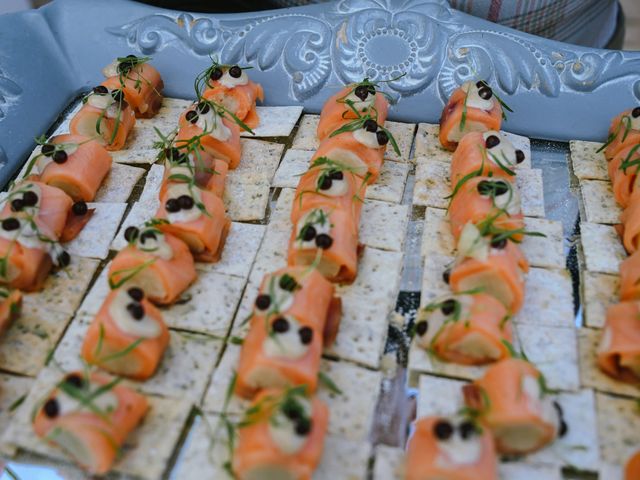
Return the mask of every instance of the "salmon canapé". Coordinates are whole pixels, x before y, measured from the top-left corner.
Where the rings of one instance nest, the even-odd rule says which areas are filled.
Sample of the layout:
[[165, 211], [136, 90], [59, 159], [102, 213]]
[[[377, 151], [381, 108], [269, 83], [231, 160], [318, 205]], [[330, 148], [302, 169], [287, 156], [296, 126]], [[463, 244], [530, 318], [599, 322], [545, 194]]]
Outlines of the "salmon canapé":
[[495, 440], [497, 451], [503, 454], [518, 455], [530, 453], [539, 450], [555, 440], [556, 436], [566, 434], [567, 426], [562, 417], [562, 410], [559, 404], [554, 402], [546, 390], [544, 378], [534, 365], [525, 360], [517, 358], [508, 358], [488, 367], [483, 377], [463, 387], [466, 406], [478, 413], [478, 420], [482, 425], [490, 430]]
[[640, 300], [640, 252], [636, 251], [624, 260], [620, 265], [620, 300], [624, 301], [633, 300]]
[[452, 234], [456, 240], [460, 237], [463, 229], [469, 222], [476, 225], [483, 234], [487, 231], [495, 232], [499, 231], [516, 241], [521, 241], [524, 235], [524, 216], [521, 210], [520, 194], [515, 184], [505, 179], [495, 179], [491, 177], [482, 177], [478, 176], [467, 180], [457, 186], [448, 209]]
[[457, 293], [479, 289], [484, 293], [492, 296], [501, 302], [511, 314], [515, 314], [522, 308], [525, 292], [525, 275], [529, 269], [528, 261], [518, 246], [508, 239], [497, 237], [495, 240], [489, 237], [482, 237], [476, 226], [469, 222], [463, 230], [458, 243], [458, 258], [449, 275], [449, 283], [453, 291]]
[[609, 134], [604, 151], [605, 156], [608, 161], [612, 160], [621, 150], [640, 143], [640, 106], [624, 111], [613, 119], [609, 130]]
[[299, 219], [294, 226], [289, 242], [288, 253], [288, 266], [313, 266], [330, 281], [337, 283], [351, 283], [357, 275], [357, 263], [359, 251], [358, 234], [358, 227], [354, 222], [351, 213], [340, 210], [331, 210], [324, 208], [317, 208], [306, 212], [302, 212]]
[[93, 139], [78, 135], [65, 134], [54, 136], [42, 145], [40, 153], [35, 157], [31, 171], [40, 182], [59, 189], [63, 191], [75, 201], [92, 202], [104, 179], [110, 171], [112, 164], [112, 158], [108, 151], [99, 143]]
[[351, 213], [354, 224], [359, 225], [360, 215], [366, 192], [366, 183], [341, 163], [321, 156], [313, 163], [311, 168], [301, 176], [297, 187], [291, 213], [291, 219], [293, 223], [297, 222], [302, 214], [316, 208], [325, 208], [331, 210], [339, 210]]
[[498, 461], [491, 433], [486, 429], [479, 428], [473, 420], [462, 416], [450, 417], [432, 417], [419, 418], [413, 425], [413, 432], [409, 440], [406, 451], [405, 480], [498, 480]]
[[312, 480], [313, 473], [321, 460], [328, 423], [329, 413], [326, 404], [314, 396], [309, 396], [302, 387], [291, 389], [264, 389], [255, 399], [238, 429], [238, 437], [232, 461], [233, 472], [239, 480], [278, 479]]
[[633, 455], [628, 460], [625, 466], [625, 472], [624, 470], [625, 475], [624, 480], [634, 480], [640, 478], [640, 450]]
[[365, 80], [362, 82], [346, 86], [327, 100], [322, 109], [317, 129], [317, 138], [322, 141], [333, 132], [351, 121], [367, 115], [376, 120], [380, 125], [384, 125], [388, 114], [389, 102], [383, 93], [378, 91], [374, 83]]
[[606, 321], [597, 353], [597, 363], [601, 370], [612, 378], [631, 384], [640, 385], [640, 329], [638, 324], [640, 316], [640, 301], [625, 301], [611, 306], [607, 309]]
[[250, 329], [243, 343], [237, 372], [236, 393], [245, 398], [252, 398], [260, 388], [285, 387], [305, 385], [309, 392], [315, 392], [323, 347], [330, 345], [335, 338], [340, 323], [341, 307], [340, 299], [334, 297], [334, 286], [317, 271], [306, 267], [287, 267], [266, 276], [263, 280], [250, 321]]
[[82, 348], [82, 358], [88, 363], [120, 376], [141, 380], [149, 379], [156, 370], [169, 343], [169, 331], [163, 321], [161, 313], [145, 297], [143, 290], [137, 287], [131, 287], [126, 289], [117, 289], [110, 292], [92, 322], [86, 334]]
[[503, 117], [503, 111], [502, 106], [489, 86], [483, 81], [476, 82], [466, 82], [459, 88], [455, 90], [443, 110], [440, 121], [440, 128], [439, 139], [442, 146], [447, 150], [454, 151], [463, 137], [470, 132], [483, 132], [500, 130]]
[[126, 101], [132, 108], [137, 118], [151, 118], [157, 114], [162, 105], [164, 84], [160, 74], [155, 68], [147, 62], [151, 59], [147, 57], [138, 57], [134, 55], [118, 58], [102, 71], [107, 78], [103, 85], [113, 90], [122, 89]]
[[203, 78], [206, 87], [202, 94], [203, 98], [210, 100], [222, 106], [228, 111], [233, 114], [250, 128], [257, 128], [260, 122], [256, 109], [256, 101], [264, 102], [264, 93], [261, 85], [250, 80], [245, 69], [235, 65], [228, 65], [214, 64], [203, 74], [209, 78]]
[[196, 138], [200, 147], [204, 149], [211, 157], [223, 160], [227, 163], [230, 169], [234, 169], [239, 165], [242, 151], [240, 140], [240, 126], [218, 110], [216, 104], [210, 101], [202, 100], [188, 108], [181, 116], [179, 122], [180, 129], [176, 138], [176, 143], [193, 142]]
[[69, 128], [71, 134], [84, 136], [95, 140], [110, 151], [115, 151], [123, 148], [129, 135], [135, 126], [136, 120], [135, 114], [132, 108], [125, 99], [125, 95], [122, 89], [110, 89], [104, 85], [98, 85], [86, 98], [83, 106], [70, 121]]
[[187, 244], [197, 261], [210, 262], [217, 262], [222, 252], [231, 223], [225, 212], [225, 208], [222, 199], [210, 191], [204, 190], [186, 183], [175, 183], [171, 182], [167, 187], [164, 193], [160, 198], [160, 206], [155, 216], [159, 220], [158, 227], [161, 231], [174, 235]]
[[380, 173], [384, 159], [384, 155], [390, 138], [386, 131], [381, 129], [377, 122], [371, 118], [365, 121], [355, 120], [361, 124], [353, 130], [341, 131], [337, 130], [320, 142], [319, 146], [312, 159], [312, 164], [320, 158], [325, 157], [337, 162], [358, 176], [364, 178], [368, 184], [375, 183]]
[[0, 286], [0, 336], [4, 333], [19, 316], [21, 312], [22, 304], [22, 293], [16, 289], [11, 290]]
[[207, 190], [222, 198], [224, 193], [225, 183], [228, 172], [228, 165], [225, 161], [213, 158], [210, 154], [203, 149], [197, 148], [191, 149], [175, 148], [166, 148], [163, 153], [165, 160], [165, 168], [164, 175], [159, 194], [161, 196], [165, 194], [167, 186], [173, 183], [192, 183], [202, 189]]
[[634, 189], [634, 190], [630, 197], [629, 204], [623, 211], [620, 217], [621, 224], [616, 227], [622, 239], [623, 244], [628, 254], [632, 255], [637, 251], [640, 244], [640, 189]]
[[140, 287], [151, 302], [162, 305], [169, 305], [177, 301], [184, 292], [197, 278], [194, 259], [187, 245], [181, 240], [173, 235], [165, 233], [153, 226], [144, 227], [140, 229], [132, 226], [125, 229], [125, 238], [128, 242], [127, 246], [118, 252], [110, 265], [109, 272], [109, 285], [125, 288], [132, 287]]
[[60, 448], [91, 475], [102, 475], [108, 473], [117, 458], [120, 449], [129, 435], [143, 419], [149, 407], [147, 399], [132, 389], [119, 383], [119, 379], [96, 373], [86, 375], [80, 372], [73, 372], [65, 376], [52, 391], [43, 398], [33, 413], [33, 429], [36, 434], [51, 444]]
[[415, 325], [415, 340], [419, 346], [431, 352], [443, 361], [467, 365], [480, 365], [494, 362], [507, 357], [509, 353], [508, 344], [512, 343], [512, 328], [508, 311], [497, 299], [484, 293], [463, 293], [454, 295], [450, 294], [437, 299], [420, 310]]
[[510, 181], [515, 174], [517, 166], [526, 160], [526, 154], [521, 150], [515, 148], [507, 136], [497, 131], [489, 131], [485, 132], [470, 132], [461, 139], [456, 150], [452, 156], [450, 175], [451, 185], [455, 185], [465, 177], [474, 173], [478, 176], [488, 176], [504, 178]]

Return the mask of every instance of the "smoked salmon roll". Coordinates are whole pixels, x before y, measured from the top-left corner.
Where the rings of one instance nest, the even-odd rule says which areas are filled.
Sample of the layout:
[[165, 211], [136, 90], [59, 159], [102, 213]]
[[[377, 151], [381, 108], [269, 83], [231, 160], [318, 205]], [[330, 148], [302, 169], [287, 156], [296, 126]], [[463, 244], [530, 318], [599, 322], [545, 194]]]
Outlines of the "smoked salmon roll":
[[466, 365], [479, 365], [497, 361], [510, 355], [507, 343], [512, 343], [512, 330], [507, 309], [495, 298], [484, 293], [452, 294], [435, 300], [420, 311], [415, 326], [415, 338], [419, 346], [437, 355], [441, 360]]
[[341, 283], [351, 283], [357, 275], [357, 262], [359, 250], [358, 237], [358, 227], [354, 222], [350, 212], [339, 210], [331, 210], [324, 208], [317, 208], [306, 212], [301, 212], [300, 218], [295, 225], [290, 238], [288, 253], [288, 265], [309, 266], [314, 265], [319, 272], [332, 282]]
[[65, 242], [75, 238], [92, 216], [94, 209], [89, 209], [86, 203], [81, 200], [74, 203], [70, 196], [60, 189], [38, 181], [28, 180], [17, 185], [10, 191], [3, 209], [0, 214], [0, 218], [13, 217], [19, 217], [29, 221], [33, 221], [39, 232], [48, 238], [56, 241]]
[[264, 94], [262, 86], [250, 80], [245, 70], [237, 65], [224, 65], [215, 63], [204, 72], [202, 78], [206, 87], [202, 93], [202, 97], [223, 106], [229, 112], [235, 116], [250, 128], [256, 128], [260, 123], [256, 108], [256, 101], [264, 102]]
[[291, 218], [292, 222], [296, 223], [303, 212], [307, 212], [315, 208], [325, 207], [332, 210], [336, 209], [351, 213], [354, 224], [359, 225], [360, 215], [366, 192], [366, 183], [348, 168], [339, 162], [334, 161], [325, 157], [319, 157], [307, 172], [301, 176], [295, 194], [295, 199], [292, 207]]
[[[49, 253], [49, 245], [44, 242], [36, 230], [32, 229], [31, 225], [26, 223], [23, 225], [19, 219], [9, 217], [1, 221], [0, 243], [0, 284], [11, 288], [18, 289], [28, 292], [38, 291], [42, 288], [47, 277], [53, 266], [52, 258]], [[69, 258], [67, 253], [65, 258]]]
[[157, 114], [162, 105], [164, 84], [160, 74], [155, 68], [148, 63], [151, 57], [138, 57], [134, 55], [129, 55], [125, 57], [119, 57], [102, 70], [107, 79], [102, 84], [112, 90], [122, 89], [126, 101], [134, 111], [136, 118], [151, 118]]
[[360, 117], [369, 115], [383, 126], [388, 115], [389, 102], [382, 92], [377, 91], [376, 84], [366, 79], [359, 83], [348, 85], [327, 100], [322, 109], [317, 130], [317, 138], [322, 141], [333, 132], [345, 124]]
[[182, 294], [197, 278], [194, 260], [188, 246], [181, 240], [173, 235], [164, 233], [156, 227], [148, 226], [141, 229], [132, 226], [127, 228], [124, 235], [129, 244], [124, 249], [120, 250], [109, 266], [109, 282], [112, 288], [121, 288], [138, 287], [144, 291], [145, 295], [151, 302], [162, 305], [170, 305], [179, 299]]
[[483, 377], [463, 387], [465, 402], [468, 408], [477, 413], [479, 422], [491, 431], [495, 440], [497, 451], [502, 454], [519, 455], [534, 452], [554, 441], [558, 434], [563, 435], [567, 432], [567, 426], [562, 417], [562, 410], [559, 404], [553, 401], [546, 390], [544, 378], [534, 365], [525, 360], [517, 358], [509, 358], [490, 366]]
[[622, 238], [623, 244], [627, 252], [631, 255], [637, 251], [640, 244], [640, 189], [636, 189], [630, 197], [629, 204], [623, 211], [620, 217], [621, 224], [618, 227], [618, 231]]
[[634, 145], [640, 144], [640, 107], [636, 107], [623, 112], [613, 119], [609, 131], [609, 135], [607, 141], [603, 146], [605, 156], [608, 161], [612, 159], [622, 150]]
[[636, 251], [622, 262], [620, 266], [620, 298], [622, 301], [633, 300], [640, 300], [640, 252]]
[[41, 152], [35, 158], [30, 170], [40, 182], [59, 189], [63, 191], [75, 201], [82, 201], [89, 202], [93, 201], [104, 179], [111, 169], [112, 161], [111, 155], [104, 147], [94, 140], [83, 136], [65, 134], [53, 137], [41, 146]]
[[158, 227], [161, 231], [174, 235], [186, 243], [197, 261], [210, 262], [215, 262], [219, 260], [231, 223], [225, 212], [225, 208], [222, 199], [211, 192], [203, 190], [189, 184], [172, 182], [160, 198], [160, 206], [155, 217], [160, 220]]
[[281, 479], [311, 480], [321, 458], [328, 424], [329, 414], [327, 406], [318, 398], [309, 396], [302, 387], [285, 390], [270, 389], [262, 391], [255, 399], [241, 423], [238, 432], [238, 438], [232, 462], [232, 468], [237, 480], [247, 480], [273, 478]]
[[456, 185], [467, 176], [474, 173], [479, 176], [488, 176], [504, 178], [510, 181], [515, 174], [515, 167], [526, 159], [523, 151], [515, 148], [509, 139], [503, 134], [498, 131], [488, 131], [486, 132], [470, 132], [461, 139], [457, 148], [452, 157], [450, 178], [452, 187]]
[[625, 469], [625, 475], [624, 480], [632, 480], [640, 478], [640, 450], [630, 458], [626, 464]]
[[145, 298], [144, 291], [136, 286], [131, 288], [112, 290], [106, 298], [87, 331], [81, 351], [82, 358], [88, 363], [120, 376], [141, 380], [149, 379], [156, 370], [169, 343], [169, 332], [162, 318], [161, 312]]
[[390, 134], [371, 118], [356, 120], [333, 132], [321, 142], [315, 154], [312, 159], [312, 163], [323, 156], [340, 163], [357, 175], [366, 179], [367, 184], [374, 183], [378, 177], [382, 166], [387, 145], [391, 139]]
[[235, 169], [239, 164], [242, 151], [240, 140], [240, 126], [232, 119], [216, 104], [207, 100], [202, 100], [188, 109], [180, 118], [179, 124], [180, 128], [175, 142], [188, 142], [197, 137], [200, 145], [211, 157], [223, 160], [227, 163], [230, 169]]
[[95, 140], [110, 151], [115, 151], [123, 148], [129, 135], [135, 126], [136, 120], [135, 114], [132, 108], [125, 99], [125, 95], [122, 89], [111, 89], [103, 84], [96, 87], [84, 100], [84, 105], [70, 121], [69, 128], [71, 134], [84, 136]]
[[15, 319], [20, 315], [22, 304], [22, 293], [18, 289], [10, 290], [0, 286], [0, 336], [7, 330]]
[[608, 375], [623, 382], [634, 384], [640, 384], [640, 327], [638, 319], [640, 318], [640, 301], [627, 301], [609, 306], [607, 311], [606, 322], [597, 353], [597, 362], [601, 370]]
[[342, 302], [334, 296], [335, 288], [317, 270], [304, 267], [288, 267], [267, 275], [263, 280], [254, 308], [249, 331], [243, 342], [236, 379], [236, 394], [245, 398], [252, 398], [259, 389], [266, 388], [306, 385], [309, 392], [315, 392], [322, 350], [334, 340], [339, 326]]
[[637, 178], [640, 167], [640, 144], [636, 144], [621, 149], [608, 164], [608, 171], [612, 184], [615, 199], [619, 205], [624, 208], [628, 206], [630, 198], [637, 185]]
[[529, 269], [528, 261], [518, 246], [505, 238], [496, 237], [496, 239], [481, 237], [478, 229], [472, 224], [467, 224], [463, 230], [458, 245], [458, 260], [450, 272], [449, 281], [452, 290], [457, 293], [479, 289], [484, 293], [492, 296], [501, 302], [511, 314], [517, 313], [522, 307], [524, 300], [525, 276]]
[[479, 428], [473, 420], [461, 416], [453, 417], [432, 417], [419, 418], [414, 424], [414, 429], [407, 446], [405, 480], [498, 480], [498, 461], [491, 435], [488, 430]]
[[521, 241], [525, 232], [524, 227], [524, 215], [522, 214], [520, 197], [517, 187], [508, 180], [489, 177], [474, 177], [461, 184], [453, 194], [449, 208], [449, 219], [453, 236], [458, 240], [464, 227], [469, 223], [475, 224], [483, 234], [490, 232], [494, 233], [499, 231], [515, 241]]
[[160, 196], [164, 194], [167, 186], [173, 183], [191, 183], [201, 188], [209, 191], [222, 198], [224, 192], [225, 182], [228, 171], [228, 166], [225, 161], [213, 158], [208, 153], [203, 150], [196, 149], [195, 151], [188, 152], [174, 147], [166, 149], [163, 154], [165, 159], [165, 169], [163, 181], [161, 185]]
[[464, 83], [461, 87], [454, 91], [443, 111], [441, 116], [439, 137], [441, 145], [447, 150], [454, 151], [463, 137], [470, 132], [483, 132], [500, 130], [504, 113], [502, 108], [503, 104], [495, 95], [493, 91], [485, 81], [473, 82], [469, 81]]
[[33, 414], [33, 428], [35, 433], [49, 443], [60, 448], [91, 475], [102, 475], [108, 472], [117, 458], [126, 439], [129, 435], [143, 419], [148, 409], [148, 402], [146, 398], [132, 389], [120, 384], [118, 379], [95, 373], [87, 375], [77, 371], [67, 375], [39, 404]]

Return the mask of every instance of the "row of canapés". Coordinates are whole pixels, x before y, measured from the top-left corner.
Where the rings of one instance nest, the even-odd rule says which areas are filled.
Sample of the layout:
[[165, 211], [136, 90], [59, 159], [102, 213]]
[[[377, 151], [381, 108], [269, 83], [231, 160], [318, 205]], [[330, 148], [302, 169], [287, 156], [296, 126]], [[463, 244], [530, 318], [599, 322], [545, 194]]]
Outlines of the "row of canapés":
[[389, 103], [374, 83], [366, 79], [360, 83], [349, 85], [328, 99], [322, 110], [317, 131], [319, 146], [311, 160], [309, 169], [301, 177], [295, 192], [290, 217], [293, 226], [288, 246], [287, 267], [268, 274], [263, 278], [248, 324], [233, 385], [237, 396], [253, 400], [245, 416], [236, 429], [238, 436], [231, 464], [237, 478], [266, 478], [310, 480], [321, 458], [330, 414], [326, 404], [316, 397], [318, 382], [323, 380], [328, 388], [337, 388], [321, 371], [322, 351], [336, 339], [341, 319], [342, 302], [335, 295], [334, 283], [348, 284], [355, 280], [358, 268], [360, 215], [367, 187], [378, 178], [388, 143], [398, 152], [396, 141], [384, 126]]
[[[197, 101], [182, 114], [177, 129], [167, 134], [160, 133], [158, 160], [164, 160], [165, 172], [159, 194], [159, 207], [153, 218], [140, 226], [131, 226], [125, 230], [126, 247], [117, 253], [108, 270], [109, 291], [88, 329], [80, 354], [87, 367], [83, 371], [69, 373], [37, 404], [33, 416], [33, 427], [37, 434], [65, 451], [80, 465], [93, 475], [109, 472], [128, 435], [145, 416], [149, 406], [145, 396], [120, 383], [124, 377], [143, 381], [154, 374], [169, 343], [170, 334], [157, 305], [168, 306], [176, 302], [197, 277], [195, 262], [215, 262], [219, 259], [231, 223], [226, 214], [222, 199], [227, 171], [237, 166], [241, 156], [240, 129], [251, 130], [259, 121], [255, 107], [256, 100], [262, 98], [262, 87], [250, 81], [242, 67], [214, 63], [197, 78]], [[123, 149], [137, 117], [153, 117], [162, 106], [162, 79], [146, 58], [128, 56], [117, 60], [104, 71], [113, 75], [87, 95], [83, 106], [70, 123], [71, 134], [55, 137], [46, 142], [30, 166], [36, 169], [41, 181], [52, 166], [56, 168], [52, 183], [74, 193], [91, 184], [91, 200], [109, 168], [98, 170], [96, 166], [105, 156], [111, 166], [108, 150]], [[20, 218], [48, 219], [55, 213], [57, 205], [47, 209], [42, 207], [35, 211], [18, 208]], [[8, 253], [8, 264], [12, 265], [12, 248], [23, 248], [23, 236], [16, 236]], [[42, 287], [43, 279], [27, 285], [10, 285], [35, 290]], [[32, 200], [10, 193], [11, 206], [19, 199], [23, 204]], [[43, 183], [38, 193], [45, 188], [54, 188]], [[100, 369], [118, 376], [100, 373]], [[30, 176], [28, 185], [35, 183]]]
[[[617, 227], [624, 247], [629, 255], [620, 265], [620, 302], [608, 307], [603, 332], [597, 354], [597, 363], [602, 371], [616, 380], [634, 385], [640, 386], [640, 249], [640, 188], [638, 188], [640, 165], [640, 106], [623, 112], [612, 120], [607, 141], [599, 150], [605, 157], [615, 199], [623, 210], [620, 218], [621, 222]], [[626, 472], [627, 479], [640, 478], [640, 449], [630, 460]]]
[[453, 93], [442, 114], [439, 139], [444, 148], [453, 151], [450, 172], [452, 191], [448, 208], [448, 218], [457, 253], [455, 260], [442, 274], [452, 293], [434, 299], [420, 311], [415, 323], [414, 341], [439, 361], [468, 365], [489, 365], [483, 377], [462, 388], [465, 408], [451, 417], [426, 417], [417, 420], [407, 448], [406, 479], [498, 479], [498, 454], [518, 455], [536, 452], [567, 432], [561, 406], [550, 397], [543, 374], [513, 347], [512, 317], [522, 309], [525, 297], [525, 278], [529, 265], [519, 245], [525, 235], [540, 235], [526, 230], [515, 177], [526, 157], [499, 129], [507, 107], [485, 81], [465, 83]]

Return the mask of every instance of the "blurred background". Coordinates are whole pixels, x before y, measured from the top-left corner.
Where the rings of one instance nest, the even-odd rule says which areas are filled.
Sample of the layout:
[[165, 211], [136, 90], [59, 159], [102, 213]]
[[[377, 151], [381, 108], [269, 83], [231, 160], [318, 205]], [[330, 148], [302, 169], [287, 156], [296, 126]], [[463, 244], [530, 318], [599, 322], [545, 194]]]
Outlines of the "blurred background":
[[[619, 0], [620, 8], [616, 5], [616, 0], [514, 0], [504, 3], [500, 0], [449, 0], [452, 6], [472, 14], [538, 35], [588, 46], [640, 50], [640, 0]], [[230, 2], [222, 2], [215, 0], [140, 0], [146, 3], [168, 8], [177, 8], [183, 10], [209, 12], [239, 12], [260, 10], [312, 3], [319, 3], [327, 0], [234, 0]], [[51, 0], [0, 0], [0, 14], [40, 7]]]

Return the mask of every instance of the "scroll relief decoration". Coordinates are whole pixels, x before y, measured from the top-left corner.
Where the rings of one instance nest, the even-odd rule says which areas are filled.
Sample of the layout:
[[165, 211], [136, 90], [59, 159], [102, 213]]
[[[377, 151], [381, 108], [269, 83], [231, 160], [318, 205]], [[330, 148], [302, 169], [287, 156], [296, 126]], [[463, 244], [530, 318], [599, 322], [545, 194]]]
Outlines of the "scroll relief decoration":
[[[444, 101], [461, 82], [480, 78], [490, 81], [510, 95], [520, 88], [538, 92], [549, 97], [557, 97], [562, 91], [589, 92], [613, 82], [635, 76], [640, 69], [640, 59], [629, 57], [619, 51], [585, 52], [553, 49], [546, 42], [532, 43], [525, 37], [501, 29], [478, 30], [464, 24], [462, 15], [450, 8], [445, 0], [341, 0], [331, 10], [317, 15], [287, 13], [263, 16], [257, 14], [238, 20], [218, 20], [210, 16], [152, 14], [122, 25], [106, 29], [112, 34], [125, 38], [129, 45], [144, 54], [153, 54], [174, 43], [198, 56], [219, 55], [222, 62], [247, 64], [264, 71], [281, 66], [288, 76], [293, 96], [300, 101], [313, 97], [325, 86], [333, 74], [340, 82], [349, 83], [367, 77], [374, 81], [404, 76], [393, 82], [381, 84], [382, 89], [396, 99], [411, 96], [433, 87]], [[633, 84], [634, 95], [640, 99], [640, 79]]]

